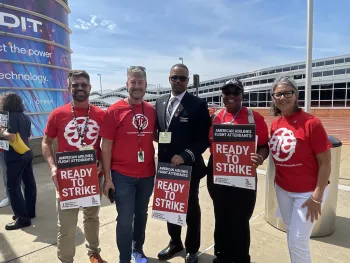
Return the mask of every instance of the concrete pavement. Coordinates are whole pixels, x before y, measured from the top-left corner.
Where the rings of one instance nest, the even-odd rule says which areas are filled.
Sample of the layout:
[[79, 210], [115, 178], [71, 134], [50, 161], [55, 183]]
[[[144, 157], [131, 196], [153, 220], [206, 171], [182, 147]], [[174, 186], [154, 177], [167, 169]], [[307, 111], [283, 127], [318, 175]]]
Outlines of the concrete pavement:
[[[33, 220], [33, 225], [22, 230], [8, 232], [4, 230], [5, 224], [11, 221], [12, 212], [10, 207], [0, 208], [0, 262], [58, 262], [56, 255], [56, 233], [57, 235], [55, 204], [55, 191], [49, 175], [48, 167], [44, 162], [34, 166], [38, 189], [37, 218]], [[258, 175], [258, 195], [257, 202], [251, 222], [251, 248], [252, 262], [280, 263], [289, 262], [288, 252], [285, 233], [273, 227], [264, 220], [265, 199], [265, 175]], [[336, 225], [336, 230], [331, 236], [311, 239], [312, 262], [350, 262], [350, 192], [345, 190], [339, 190], [338, 199]], [[119, 262], [115, 239], [115, 220], [117, 215], [115, 207], [104, 197], [100, 214], [100, 237], [102, 250], [101, 255], [109, 262]], [[200, 193], [200, 201], [202, 212], [202, 238], [200, 252], [200, 262], [212, 262], [213, 256], [213, 229], [214, 223], [212, 203], [206, 187], [206, 179], [202, 179]], [[150, 263], [158, 262], [157, 254], [169, 241], [165, 222], [156, 220], [149, 217], [147, 228], [144, 250], [149, 258]], [[80, 213], [76, 239], [76, 253], [75, 262], [88, 262], [84, 241], [82, 221], [82, 215]], [[350, 147], [344, 147], [344, 154], [342, 154], [341, 183], [350, 185], [349, 167], [345, 165], [350, 163]], [[174, 263], [183, 262], [183, 254], [168, 261]], [[149, 208], [149, 216], [152, 210], [152, 199]], [[206, 152], [203, 156], [207, 159], [210, 153]], [[183, 233], [183, 238], [186, 232], [185, 226]], [[264, 164], [260, 169], [264, 169]]]

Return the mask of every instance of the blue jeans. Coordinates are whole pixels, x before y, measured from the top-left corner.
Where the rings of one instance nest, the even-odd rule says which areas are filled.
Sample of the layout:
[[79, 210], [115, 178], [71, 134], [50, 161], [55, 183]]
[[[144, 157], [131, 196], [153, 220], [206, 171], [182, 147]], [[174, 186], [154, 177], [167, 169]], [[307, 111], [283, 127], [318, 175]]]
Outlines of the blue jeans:
[[142, 250], [145, 239], [145, 232], [148, 214], [148, 209], [149, 201], [153, 191], [155, 176], [144, 178], [137, 178], [131, 177], [112, 171], [112, 179], [115, 189], [115, 198], [117, 213], [118, 211], [116, 232], [117, 240], [117, 244], [120, 254], [120, 262], [130, 262], [131, 258], [132, 248], [134, 241], [134, 250]]

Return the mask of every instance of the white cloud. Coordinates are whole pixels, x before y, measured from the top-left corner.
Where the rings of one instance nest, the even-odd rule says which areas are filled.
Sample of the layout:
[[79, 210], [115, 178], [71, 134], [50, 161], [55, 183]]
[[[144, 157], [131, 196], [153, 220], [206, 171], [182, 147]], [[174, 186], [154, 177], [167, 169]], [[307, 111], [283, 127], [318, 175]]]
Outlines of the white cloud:
[[92, 29], [97, 29], [101, 30], [102, 29], [106, 29], [111, 32], [116, 32], [117, 26], [118, 25], [114, 22], [109, 20], [103, 19], [95, 15], [90, 15], [91, 18], [90, 21], [86, 21], [80, 18], [76, 20], [76, 22], [74, 26], [74, 28], [86, 31]]

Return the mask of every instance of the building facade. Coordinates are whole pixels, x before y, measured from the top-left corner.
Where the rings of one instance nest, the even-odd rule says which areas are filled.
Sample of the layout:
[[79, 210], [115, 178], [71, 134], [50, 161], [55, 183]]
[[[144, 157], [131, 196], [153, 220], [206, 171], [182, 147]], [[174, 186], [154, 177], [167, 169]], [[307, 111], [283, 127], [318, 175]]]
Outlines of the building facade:
[[[254, 71], [200, 82], [200, 86], [198, 89], [198, 96], [206, 100], [209, 106], [222, 106], [220, 87], [227, 81], [233, 78], [238, 78], [243, 82], [245, 90], [244, 95], [244, 105], [250, 107], [257, 107], [262, 108], [269, 107], [271, 99], [270, 91], [272, 84], [277, 77], [281, 75], [293, 76], [299, 87], [299, 102], [301, 107], [303, 107], [305, 98], [306, 67], [305, 62], [301, 62], [266, 68]], [[312, 66], [311, 107], [341, 108], [350, 107], [350, 55], [346, 55], [314, 60]], [[91, 94], [91, 99], [92, 103], [104, 108], [127, 96], [127, 92], [126, 87], [122, 87], [101, 96], [95, 92]], [[154, 85], [148, 85], [145, 100], [153, 104], [159, 96], [170, 93], [170, 88], [164, 88]], [[188, 86], [188, 91], [196, 96], [196, 89], [192, 86]]]

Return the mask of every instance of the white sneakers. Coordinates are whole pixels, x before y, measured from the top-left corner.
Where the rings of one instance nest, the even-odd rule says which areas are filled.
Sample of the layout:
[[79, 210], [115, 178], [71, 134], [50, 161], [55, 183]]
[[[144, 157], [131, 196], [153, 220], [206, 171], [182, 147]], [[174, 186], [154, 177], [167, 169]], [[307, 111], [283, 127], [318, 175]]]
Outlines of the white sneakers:
[[6, 207], [6, 206], [10, 205], [10, 201], [8, 197], [7, 197], [1, 201], [0, 204], [0, 208]]

